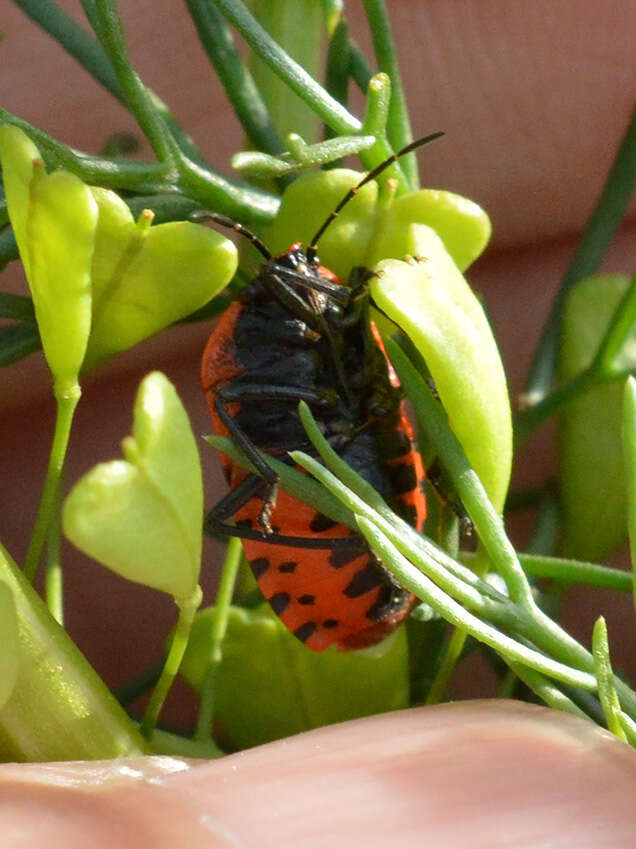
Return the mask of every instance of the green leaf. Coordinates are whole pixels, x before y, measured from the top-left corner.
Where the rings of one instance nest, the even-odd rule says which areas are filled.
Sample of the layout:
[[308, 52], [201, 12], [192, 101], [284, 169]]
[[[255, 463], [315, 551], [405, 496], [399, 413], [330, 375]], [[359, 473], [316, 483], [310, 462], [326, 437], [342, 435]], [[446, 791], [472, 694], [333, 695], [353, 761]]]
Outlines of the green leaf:
[[[628, 503], [628, 528], [631, 550], [632, 569], [636, 575], [636, 380], [633, 376], [626, 381], [624, 392], [622, 431], [626, 478], [626, 491]], [[634, 594], [636, 600], [636, 580], [634, 586]]]
[[512, 452], [512, 424], [505, 376], [497, 347], [483, 309], [438, 236], [426, 225], [411, 225], [413, 246], [421, 260], [408, 263], [392, 259], [382, 261], [374, 268], [380, 276], [371, 282], [371, 292], [376, 303], [410, 338], [424, 358], [433, 378], [453, 430], [497, 510], [502, 511], [510, 475]]
[[419, 250], [410, 224], [425, 224], [435, 231], [460, 270], [464, 271], [485, 249], [491, 234], [490, 220], [482, 208], [472, 201], [452, 192], [430, 189], [425, 189], [398, 197], [379, 221], [367, 261], [370, 267], [385, 258], [403, 259], [407, 255], [415, 256]]
[[27, 221], [31, 200], [30, 196], [31, 186], [36, 174], [36, 166], [40, 176], [43, 162], [39, 150], [20, 128], [7, 124], [0, 126], [0, 159], [4, 188], [10, 212], [11, 222], [26, 274], [28, 274], [29, 253], [27, 243]]
[[45, 356], [53, 374], [57, 394], [68, 394], [77, 383], [77, 376], [85, 354], [91, 322], [91, 300], [90, 271], [97, 219], [97, 207], [87, 186], [74, 175], [60, 170], [46, 176], [38, 150], [20, 129], [6, 125], [0, 128], [0, 152], [10, 217], [33, 298], [35, 311]]
[[[345, 169], [335, 169], [301, 175], [284, 192], [279, 212], [272, 225], [263, 232], [264, 241], [273, 253], [284, 251], [297, 242], [308, 243], [328, 216], [351, 188], [357, 184], [363, 175], [358, 172]], [[377, 182], [372, 181], [359, 190], [355, 198], [348, 203], [325, 233], [319, 244], [319, 256], [322, 263], [333, 271], [342, 281], [346, 281], [352, 268], [363, 264], [373, 233], [378, 192]]]
[[122, 350], [126, 349], [203, 306], [227, 284], [237, 269], [237, 253], [233, 243], [217, 232], [189, 222], [171, 222], [150, 227], [151, 213], [141, 215], [136, 224], [128, 207], [115, 193], [105, 189], [92, 188], [99, 210], [99, 217], [92, 271], [93, 281], [93, 322], [85, 364], [86, 368]]
[[185, 411], [172, 384], [159, 371], [148, 375], [141, 383], [135, 404], [133, 434], [122, 442], [125, 458], [96, 466], [76, 484], [65, 502], [63, 513], [64, 532], [78, 548], [126, 578], [166, 592], [181, 600], [190, 598], [197, 585], [200, 566], [203, 510], [202, 480], [196, 443]]
[[[627, 514], [624, 463], [621, 444], [622, 385], [617, 382], [596, 387], [567, 404], [559, 417], [559, 454], [563, 519], [562, 553], [568, 557], [589, 560], [602, 560], [625, 539]], [[615, 311], [629, 284], [628, 278], [617, 275], [607, 275], [588, 278], [577, 283], [571, 291], [565, 306], [561, 336], [559, 367], [560, 382], [567, 383], [591, 363]], [[616, 366], [621, 369], [636, 368], [636, 328], [634, 328], [618, 356]]]
[[[490, 236], [491, 226], [487, 215], [476, 203], [453, 193], [435, 190], [423, 190], [392, 199], [379, 199], [377, 182], [371, 181], [359, 190], [355, 198], [348, 203], [330, 225], [319, 243], [319, 255], [323, 263], [345, 282], [353, 266], [363, 265], [371, 267], [384, 258], [400, 259], [418, 254], [418, 244], [412, 224], [424, 224], [433, 228], [444, 242], [447, 250], [461, 271], [481, 254]], [[363, 173], [342, 169], [333, 169], [301, 176], [285, 190], [277, 218], [263, 234], [264, 241], [274, 253], [286, 250], [295, 242], [307, 243], [350, 189], [364, 177]]]
[[7, 702], [11, 695], [17, 679], [19, 667], [19, 652], [18, 623], [15, 603], [11, 589], [4, 581], [0, 580], [0, 708]]
[[[402, 627], [378, 647], [357, 652], [340, 652], [332, 648], [318, 655], [302, 645], [271, 612], [267, 604], [253, 610], [231, 607], [215, 694], [216, 720], [238, 748], [245, 748], [323, 725], [409, 706], [409, 681], [406, 630]], [[208, 608], [197, 615], [181, 672], [195, 690], [200, 690], [208, 660], [213, 608]]]

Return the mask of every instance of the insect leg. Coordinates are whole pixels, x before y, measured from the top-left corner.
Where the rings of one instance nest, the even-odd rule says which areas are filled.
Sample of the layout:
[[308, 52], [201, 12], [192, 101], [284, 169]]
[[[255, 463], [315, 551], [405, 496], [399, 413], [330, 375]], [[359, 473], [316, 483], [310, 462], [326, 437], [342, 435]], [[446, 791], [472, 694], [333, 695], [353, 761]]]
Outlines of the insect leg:
[[204, 523], [204, 530], [209, 535], [219, 535], [230, 536], [267, 543], [292, 547], [331, 550], [349, 548], [359, 548], [361, 552], [366, 548], [357, 535], [333, 538], [299, 537], [261, 531], [246, 526], [229, 524], [226, 520], [254, 497], [259, 496], [266, 484], [260, 477], [250, 474], [213, 507], [206, 516]]
[[332, 402], [316, 393], [297, 387], [274, 385], [241, 384], [237, 386], [226, 385], [218, 391], [214, 400], [214, 408], [230, 434], [237, 442], [260, 476], [268, 484], [263, 498], [264, 502], [260, 517], [260, 524], [267, 533], [271, 533], [269, 518], [275, 506], [277, 493], [278, 476], [272, 467], [261, 455], [257, 448], [229, 412], [226, 405], [233, 402], [256, 401], [273, 401], [288, 400], [298, 402], [302, 400], [313, 406], [332, 407]]

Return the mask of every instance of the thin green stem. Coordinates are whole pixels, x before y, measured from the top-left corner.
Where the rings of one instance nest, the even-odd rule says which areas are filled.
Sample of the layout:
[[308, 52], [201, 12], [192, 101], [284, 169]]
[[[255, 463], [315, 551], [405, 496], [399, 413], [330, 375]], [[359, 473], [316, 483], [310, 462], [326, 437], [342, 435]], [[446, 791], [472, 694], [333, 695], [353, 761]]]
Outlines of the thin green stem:
[[126, 103], [160, 161], [174, 165], [181, 153], [158, 111], [149, 93], [130, 63], [122, 26], [117, 7], [117, 0], [96, 0], [95, 7], [99, 28], [99, 33], [106, 51], [111, 61]]
[[[52, 0], [13, 0], [17, 5], [37, 24], [52, 37], [98, 82], [117, 99], [123, 102], [124, 98], [111, 62], [100, 44]], [[196, 161], [203, 162], [203, 156], [191, 138], [177, 122], [167, 106], [153, 92], [149, 92], [159, 113], [167, 124], [181, 150]], [[95, 5], [84, 0], [82, 4], [90, 22], [96, 22]]]
[[[537, 646], [562, 667], [578, 670], [574, 674], [586, 675], [584, 690], [593, 678], [593, 660], [591, 654], [532, 604], [519, 608], [459, 564], [451, 571], [452, 559], [424, 539], [395, 515], [389, 524], [377, 513], [368, 513], [381, 499], [364, 480], [355, 493], [343, 486], [324, 466], [301, 452], [294, 452], [293, 459], [306, 468], [334, 494], [361, 514], [358, 521], [369, 521], [388, 545], [392, 544], [400, 555], [403, 550], [408, 560], [402, 560], [395, 572], [398, 579], [418, 597], [430, 602], [428, 591], [431, 581], [410, 563], [425, 563], [426, 572], [432, 575], [436, 564], [443, 564], [450, 574], [461, 578], [467, 573], [463, 583], [479, 588], [488, 604], [481, 607], [480, 614]], [[267, 458], [279, 475], [284, 488], [319, 511], [351, 527], [350, 512], [342, 507], [340, 511], [333, 507], [333, 498], [320, 494], [320, 486], [292, 468], [272, 458]], [[226, 438], [212, 437], [208, 441], [244, 468], [252, 469], [243, 454]], [[615, 685], [622, 702], [632, 715], [636, 716], [636, 694], [626, 685], [616, 678]], [[478, 621], [475, 616], [470, 621], [456, 619], [457, 606], [452, 616], [446, 616], [446, 610], [431, 604], [444, 618], [481, 639], [471, 627]], [[456, 583], [450, 592], [469, 607], [476, 600]], [[327, 463], [331, 468], [333, 451], [322, 437], [325, 448], [309, 433]], [[348, 475], [361, 480], [336, 454], [336, 461], [348, 470]], [[520, 661], [547, 674], [551, 673], [524, 659]], [[420, 546], [430, 546], [421, 550], [428, 558], [419, 554]], [[387, 559], [387, 564], [394, 570], [395, 563]], [[448, 601], [448, 594], [437, 588]], [[571, 679], [560, 677], [562, 681], [571, 683]], [[489, 629], [490, 639], [496, 631]], [[307, 420], [302, 418], [308, 431]]]
[[615, 361], [623, 346], [636, 325], [636, 275], [631, 280], [626, 291], [614, 312], [611, 320], [592, 363], [592, 369], [600, 374], [608, 374], [617, 373]]
[[[120, 160], [108, 160], [75, 152], [25, 121], [0, 108], [0, 120], [21, 127], [39, 147], [48, 165], [67, 168], [86, 182], [112, 188], [159, 194], [157, 202], [160, 208], [166, 207], [169, 197], [173, 198], [172, 205], [182, 208], [188, 200], [196, 206], [212, 208], [235, 219], [251, 222], [269, 221], [276, 215], [280, 200], [273, 195], [230, 181], [184, 156], [179, 163], [179, 175], [175, 177], [170, 166], [163, 163], [143, 163]], [[0, 259], [5, 255], [6, 261], [16, 258], [17, 250], [11, 232], [0, 236]], [[177, 195], [177, 189], [189, 198]], [[177, 209], [179, 216], [184, 214]]]
[[[385, 153], [390, 152], [389, 155], [393, 152], [387, 137], [386, 126], [390, 108], [391, 86], [390, 78], [385, 73], [378, 73], [371, 78], [367, 90], [366, 108], [361, 132], [372, 135], [376, 138], [376, 143], [371, 152], [376, 152], [381, 162], [386, 158]], [[394, 162], [382, 172], [380, 179], [384, 182], [392, 178], [396, 181], [396, 194], [407, 192], [409, 186], [402, 169], [400, 160]]]
[[96, 183], [105, 187], [122, 188], [133, 190], [143, 190], [144, 186], [164, 185], [174, 190], [173, 184], [168, 182], [167, 177], [169, 173], [168, 168], [160, 163], [147, 163], [124, 160], [109, 160], [102, 157], [96, 157], [75, 151], [54, 139], [43, 131], [0, 107], [0, 121], [20, 127], [37, 145], [49, 166], [66, 168], [87, 182]]
[[360, 49], [354, 41], [350, 39], [350, 63], [349, 65], [351, 77], [358, 87], [363, 93], [367, 91], [368, 85], [371, 78], [376, 72], [367, 61]]
[[181, 191], [196, 200], [203, 207], [215, 210], [232, 218], [249, 224], [268, 222], [276, 216], [280, 202], [278, 198], [266, 192], [235, 184], [183, 156], [178, 164], [179, 172], [178, 184]]
[[166, 755], [184, 758], [208, 760], [223, 757], [226, 753], [219, 748], [213, 741], [199, 741], [160, 729], [155, 728], [152, 737], [152, 753], [158, 755]]
[[467, 632], [463, 629], [456, 629], [453, 632], [444, 652], [442, 662], [436, 673], [425, 701], [427, 705], [437, 704], [442, 701], [446, 692], [451, 678], [454, 672], [461, 655], [466, 642]]
[[121, 91], [111, 63], [98, 42], [78, 24], [76, 20], [65, 12], [52, 0], [13, 0], [22, 11], [60, 44], [68, 54], [74, 58], [107, 90], [118, 99], [122, 99]]
[[546, 704], [554, 709], [569, 713], [589, 720], [588, 715], [580, 708], [551, 681], [536, 671], [514, 661], [504, 658], [510, 669], [515, 675], [520, 680]]
[[212, 740], [212, 734], [217, 678], [223, 654], [223, 642], [227, 628], [229, 613], [237, 576], [243, 554], [242, 544], [238, 538], [231, 538], [228, 543], [227, 551], [217, 592], [211, 626], [208, 664], [202, 688], [196, 730], [193, 738], [198, 741]]
[[151, 736], [166, 698], [180, 667], [187, 645], [194, 617], [200, 605], [202, 598], [201, 588], [197, 586], [191, 598], [183, 601], [175, 600], [179, 606], [179, 614], [168, 655], [162, 670], [161, 675], [154, 689], [146, 710], [140, 729], [143, 736], [147, 738]]
[[52, 519], [48, 536], [45, 593], [47, 606], [53, 617], [60, 625], [64, 626], [63, 587], [63, 576], [61, 560], [61, 508], [60, 487], [58, 487], [54, 509], [54, 514]]
[[631, 746], [636, 747], [636, 722], [628, 715], [623, 711], [621, 711], [620, 716], [621, 726], [626, 736], [627, 740]]
[[594, 387], [605, 383], [616, 382], [624, 379], [633, 373], [633, 369], [608, 373], [601, 373], [595, 360], [590, 366], [570, 380], [545, 396], [534, 405], [522, 410], [515, 418], [515, 438], [518, 443], [523, 442], [538, 425], [556, 413], [566, 404], [584, 394]]
[[[391, 83], [391, 98], [386, 129], [388, 140], [394, 150], [400, 150], [413, 140], [405, 96], [388, 12], [384, 0], [362, 0], [371, 33], [379, 70], [389, 76]], [[414, 153], [402, 157], [401, 166], [410, 188], [413, 192], [419, 188], [419, 179], [417, 163]]]
[[272, 122], [266, 105], [249, 70], [242, 61], [231, 34], [222, 16], [209, 0], [185, 0], [197, 30], [201, 42], [225, 90], [229, 100], [250, 141], [254, 147], [268, 153], [277, 154], [283, 149], [282, 143]]
[[[348, 102], [348, 93], [350, 54], [349, 28], [346, 21], [341, 18], [330, 39], [327, 54], [325, 74], [325, 87], [330, 96], [345, 106]], [[331, 138], [337, 134], [325, 123], [324, 132], [325, 139]]]
[[467, 511], [492, 564], [493, 569], [501, 574], [505, 581], [512, 600], [528, 611], [534, 607], [532, 592], [513, 548], [504, 531], [502, 519], [492, 505], [478, 477], [469, 464], [460, 443], [450, 429], [443, 409], [432, 393], [426, 382], [416, 370], [400, 347], [391, 339], [386, 339], [385, 343], [388, 355], [413, 406], [420, 425], [436, 449], [441, 462], [451, 479], [458, 495]]
[[626, 736], [621, 723], [621, 706], [614, 685], [614, 677], [611, 664], [607, 629], [604, 617], [600, 616], [595, 623], [593, 631], [593, 652], [595, 673], [598, 681], [598, 691], [599, 697], [608, 728], [611, 732], [621, 739], [626, 740]]
[[521, 442], [544, 420], [557, 412], [564, 405], [587, 392], [598, 384], [619, 380], [632, 373], [634, 369], [621, 370], [616, 367], [616, 359], [633, 328], [636, 321], [636, 276], [631, 282], [615, 310], [592, 361], [588, 367], [569, 381], [548, 394], [535, 404], [520, 412], [515, 420], [515, 437]]
[[[322, 71], [325, 33], [323, 12], [317, 0], [296, 0], [292, 3], [287, 0], [249, 0], [250, 12], [273, 42], [313, 80], [317, 80]], [[249, 55], [249, 64], [262, 97], [267, 105], [271, 119], [281, 137], [286, 137], [290, 133], [300, 132], [311, 143], [318, 141], [319, 123], [313, 109], [282, 79], [256, 54]]]
[[[399, 346], [389, 338], [385, 343], [389, 358], [396, 369], [421, 425], [437, 449], [438, 455], [471, 519], [495, 570], [504, 578], [511, 598], [518, 606], [520, 614], [519, 633], [531, 641], [550, 656], [593, 674], [593, 656], [539, 609], [533, 599], [531, 589], [515, 551], [505, 533], [502, 521], [492, 505], [477, 476], [469, 466], [461, 446], [449, 427], [439, 403], [433, 398], [430, 388], [417, 372]], [[617, 679], [616, 686], [623, 704], [629, 703], [630, 712], [636, 711], [636, 693]]]
[[[349, 481], [344, 481], [345, 487], [336, 477], [313, 458], [301, 452], [291, 452], [292, 458], [333, 493], [356, 515], [358, 522], [361, 517], [374, 524], [391, 543], [402, 554], [447, 594], [455, 598], [467, 608], [492, 621], [510, 629], [517, 624], [516, 614], [505, 597], [496, 600], [482, 593], [461, 578], [456, 569], [452, 573], [445, 564], [452, 559], [423, 537], [417, 537], [416, 545], [410, 534], [404, 534], [404, 524], [391, 513], [389, 518], [381, 513], [389, 510], [385, 505], [378, 510], [362, 496], [349, 487]], [[331, 458], [322, 455], [326, 462], [331, 466]], [[322, 446], [318, 449], [322, 453]]]
[[281, 79], [302, 99], [336, 132], [342, 134], [356, 133], [361, 129], [361, 123], [333, 98], [297, 63], [289, 57], [250, 13], [245, 5], [239, 0], [212, 0], [223, 15], [241, 34], [254, 51], [272, 70]]
[[584, 690], [595, 691], [596, 681], [593, 675], [578, 670], [544, 655], [506, 636], [468, 612], [460, 605], [452, 599], [424, 575], [414, 570], [406, 558], [395, 548], [374, 523], [369, 521], [363, 517], [359, 517], [358, 524], [361, 532], [383, 561], [391, 564], [392, 570], [401, 583], [413, 592], [423, 601], [431, 606], [446, 620], [460, 629], [464, 629], [477, 639], [503, 655], [527, 665], [543, 674]]
[[333, 164], [338, 158], [369, 149], [377, 142], [374, 137], [369, 135], [351, 136], [340, 136], [309, 146], [298, 136], [291, 134], [286, 139], [290, 152], [277, 157], [255, 151], [246, 151], [235, 154], [232, 160], [233, 167], [250, 177], [269, 178], [285, 175], [304, 169], [311, 168], [327, 163]]
[[53, 440], [48, 467], [38, 512], [26, 556], [24, 567], [25, 574], [32, 583], [36, 575], [43, 547], [53, 520], [63, 471], [73, 417], [81, 395], [81, 389], [77, 384], [74, 389], [63, 394], [56, 394], [57, 406], [57, 413]]
[[607, 178], [600, 197], [589, 219], [572, 261], [563, 279], [542, 334], [530, 371], [524, 395], [527, 404], [533, 405], [541, 401], [548, 394], [555, 375], [561, 320], [567, 294], [576, 282], [596, 272], [626, 211], [636, 183], [636, 112], [635, 108]]
[[[518, 553], [519, 559], [525, 572], [535, 578], [552, 578], [561, 582], [582, 584], [615, 590], [621, 592], [631, 592], [634, 584], [632, 573], [608, 567], [594, 563], [527, 553]], [[475, 553], [462, 552], [461, 561], [470, 564], [475, 560]]]
[[[625, 468], [625, 492], [627, 504], [627, 520], [632, 566], [632, 575], [636, 575], [636, 378], [630, 377], [626, 382], [623, 393], [622, 426], [622, 443]], [[634, 580], [633, 596], [636, 604], [636, 580]]]

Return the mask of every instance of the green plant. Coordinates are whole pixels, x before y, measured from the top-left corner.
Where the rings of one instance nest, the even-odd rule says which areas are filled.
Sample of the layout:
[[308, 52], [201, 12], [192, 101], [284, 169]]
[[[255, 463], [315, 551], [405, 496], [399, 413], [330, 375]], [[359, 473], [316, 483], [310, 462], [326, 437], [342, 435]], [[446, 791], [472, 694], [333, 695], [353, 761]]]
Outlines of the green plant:
[[[6, 553], [0, 559], [0, 600], [7, 612], [0, 734], [1, 754], [16, 759], [103, 757], [135, 750], [219, 754], [212, 736], [214, 718], [239, 747], [352, 716], [442, 699], [460, 656], [479, 642], [488, 647], [504, 688], [532, 694], [553, 707], [598, 719], [632, 744], [636, 741], [636, 694], [611, 668], [607, 634], [599, 618], [590, 653], [542, 610], [547, 596], [529, 578], [550, 578], [556, 585], [583, 583], [631, 591], [631, 576], [596, 563], [630, 534], [634, 546], [634, 380], [636, 365], [636, 280], [594, 277], [636, 183], [636, 117], [632, 120], [540, 343], [514, 434], [521, 441], [548, 416], [558, 416], [565, 467], [561, 493], [566, 508], [562, 552], [580, 559], [516, 553], [502, 522], [512, 461], [513, 425], [502, 364], [483, 309], [461, 274], [485, 248], [491, 227], [480, 207], [449, 192], [420, 189], [414, 156], [406, 156], [359, 192], [321, 242], [321, 259], [343, 279], [359, 263], [382, 272], [371, 286], [388, 352], [414, 409], [427, 459], [436, 458], [475, 528], [478, 544], [473, 554], [460, 549], [456, 516], [430, 492], [431, 516], [423, 538], [402, 522], [326, 445], [306, 408], [302, 410], [304, 424], [325, 465], [298, 452], [293, 459], [311, 475], [277, 464], [283, 486], [327, 515], [357, 530], [420, 601], [407, 627], [376, 648], [357, 654], [310, 654], [245, 590], [234, 592], [241, 569], [240, 546], [230, 542], [215, 606], [198, 614], [202, 500], [197, 451], [184, 411], [172, 386], [156, 372], [145, 379], [138, 395], [132, 436], [124, 440], [124, 460], [98, 466], [74, 487], [62, 510], [60, 493], [65, 454], [83, 372], [174, 322], [218, 315], [248, 277], [253, 264], [247, 250], [239, 268], [232, 242], [183, 218], [205, 206], [255, 227], [274, 252], [309, 237], [360, 176], [327, 166], [354, 152], [369, 170], [412, 138], [384, 1], [365, 0], [379, 72], [374, 74], [351, 39], [338, 2], [269, 0], [250, 11], [238, 0], [187, 0], [198, 34], [255, 151], [234, 157], [244, 176], [266, 181], [267, 189], [228, 180], [213, 171], [165, 105], [145, 87], [130, 63], [115, 0], [84, 0], [83, 6], [96, 38], [83, 31], [53, 2], [15, 1], [131, 110], [156, 156], [155, 163], [80, 154], [1, 109], [0, 148], [5, 196], [0, 213], [0, 264], [22, 258], [33, 298], [0, 294], [0, 315], [15, 322], [0, 330], [0, 361], [7, 365], [42, 346], [53, 377], [58, 416], [48, 473], [23, 575]], [[60, 514], [69, 539], [109, 567], [174, 596], [181, 613], [164, 669], [139, 732], [54, 620], [62, 620], [62, 574], [59, 552]], [[202, 696], [194, 741], [153, 731], [162, 701], [184, 653], [182, 674]], [[30, 585], [48, 540], [46, 611]], [[365, 115], [360, 121], [345, 106], [349, 78], [366, 92]], [[325, 88], [315, 80], [323, 34], [330, 39]], [[245, 67], [233, 43], [232, 25], [250, 45], [252, 69]], [[217, 436], [209, 441], [239, 464], [246, 462], [236, 447]], [[611, 465], [617, 474], [590, 487], [589, 468]], [[47, 704], [52, 720], [45, 728], [27, 704]], [[278, 673], [268, 688], [262, 678], [267, 663]], [[35, 661], [44, 650], [52, 665], [38, 672]], [[302, 46], [299, 65], [284, 51]], [[326, 140], [318, 141], [318, 118], [326, 124]], [[445, 621], [456, 629], [444, 647]], [[54, 678], [60, 664], [66, 680]]]

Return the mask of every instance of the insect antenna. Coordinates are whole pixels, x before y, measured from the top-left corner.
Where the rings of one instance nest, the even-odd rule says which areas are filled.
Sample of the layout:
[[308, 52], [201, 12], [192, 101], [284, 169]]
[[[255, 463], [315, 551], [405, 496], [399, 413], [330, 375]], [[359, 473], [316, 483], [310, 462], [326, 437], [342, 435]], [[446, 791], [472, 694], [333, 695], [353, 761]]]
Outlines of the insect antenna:
[[195, 223], [201, 223], [207, 221], [212, 221], [226, 228], [233, 230], [248, 239], [259, 252], [268, 260], [272, 258], [272, 254], [258, 237], [246, 227], [230, 218], [217, 213], [206, 210], [197, 210], [189, 216], [190, 220]]
[[386, 159], [371, 171], [357, 184], [349, 190], [323, 223], [312, 239], [307, 249], [306, 255], [309, 262], [314, 262], [317, 252], [317, 244], [326, 230], [335, 219], [344, 206], [355, 196], [360, 188], [375, 178], [402, 156], [442, 136], [444, 132], [438, 131], [413, 141]]

